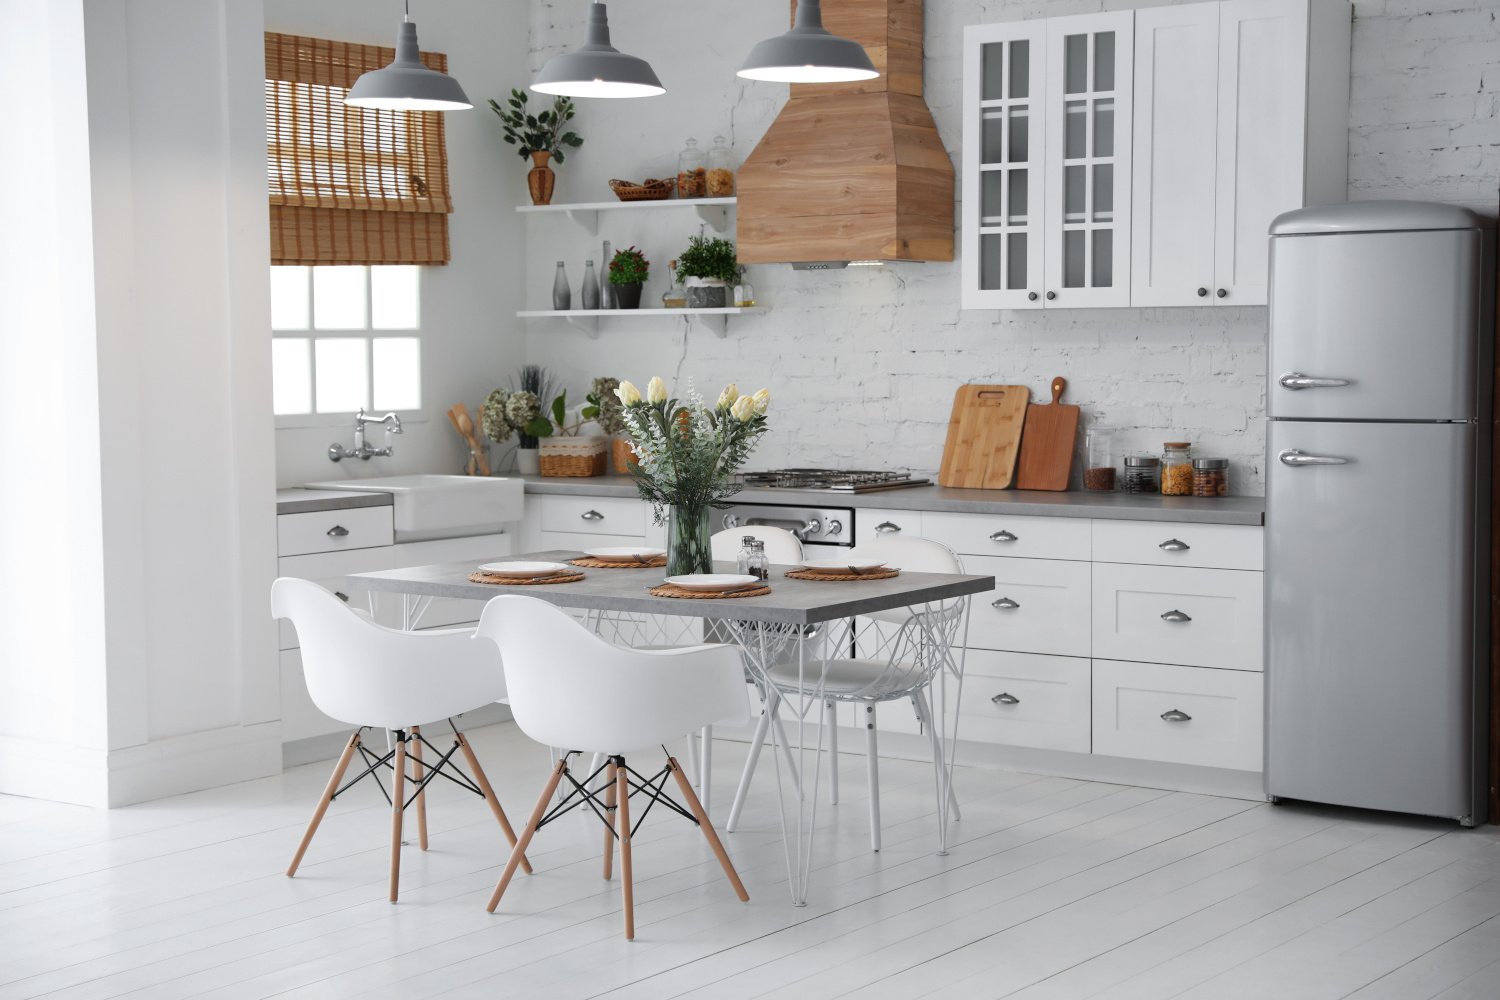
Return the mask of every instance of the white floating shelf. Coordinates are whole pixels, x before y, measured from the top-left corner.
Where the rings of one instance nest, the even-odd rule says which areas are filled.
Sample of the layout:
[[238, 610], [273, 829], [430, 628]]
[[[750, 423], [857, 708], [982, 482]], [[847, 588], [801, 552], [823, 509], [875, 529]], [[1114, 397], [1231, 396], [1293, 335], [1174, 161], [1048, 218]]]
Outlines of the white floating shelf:
[[602, 318], [656, 317], [697, 317], [722, 336], [727, 332], [727, 319], [732, 316], [754, 314], [764, 312], [764, 307], [727, 307], [701, 309], [679, 308], [656, 308], [593, 310], [552, 310], [518, 311], [516, 317], [524, 319], [545, 319], [552, 318], [565, 319], [571, 324], [591, 334], [598, 334], [598, 321]]
[[565, 213], [592, 235], [597, 235], [597, 218], [600, 211], [655, 211], [691, 208], [707, 224], [721, 233], [728, 230], [728, 211], [738, 205], [735, 197], [724, 198], [668, 199], [653, 201], [621, 201], [517, 206], [517, 213]]

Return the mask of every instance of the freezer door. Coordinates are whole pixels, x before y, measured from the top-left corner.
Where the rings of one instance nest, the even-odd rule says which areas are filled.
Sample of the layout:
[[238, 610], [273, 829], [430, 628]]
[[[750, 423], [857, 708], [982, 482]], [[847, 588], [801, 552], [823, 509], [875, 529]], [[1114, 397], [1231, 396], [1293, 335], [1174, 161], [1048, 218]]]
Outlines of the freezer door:
[[1270, 423], [1267, 525], [1267, 791], [1272, 795], [1335, 804], [1457, 818], [1472, 815], [1474, 620], [1474, 426], [1457, 424], [1348, 424], [1280, 421]]
[[1479, 325], [1480, 233], [1477, 229], [1411, 232], [1281, 236], [1272, 239], [1268, 411], [1272, 418], [1352, 420], [1466, 420], [1475, 418], [1475, 355]]

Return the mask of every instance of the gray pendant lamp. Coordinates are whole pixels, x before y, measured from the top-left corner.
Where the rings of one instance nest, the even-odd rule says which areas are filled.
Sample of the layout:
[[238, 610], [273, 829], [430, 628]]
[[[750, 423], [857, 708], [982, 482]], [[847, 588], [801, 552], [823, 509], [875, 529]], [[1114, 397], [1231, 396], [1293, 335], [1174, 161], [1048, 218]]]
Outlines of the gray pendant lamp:
[[362, 74], [347, 93], [343, 103], [354, 107], [403, 111], [447, 111], [469, 109], [473, 106], [457, 81], [445, 74], [431, 69], [421, 62], [415, 24], [409, 19], [409, 2], [399, 30], [395, 50], [395, 59], [389, 66]]
[[656, 96], [666, 92], [655, 72], [645, 60], [622, 53], [611, 45], [606, 5], [597, 1], [591, 4], [584, 45], [576, 50], [552, 57], [537, 75], [530, 89], [543, 94], [588, 98], [630, 98]]
[[820, 0], [798, 0], [794, 27], [786, 33], [763, 41], [755, 46], [737, 75], [743, 78], [759, 81], [794, 83], [830, 83], [864, 81], [880, 76], [862, 45], [854, 41], [833, 35], [822, 27]]

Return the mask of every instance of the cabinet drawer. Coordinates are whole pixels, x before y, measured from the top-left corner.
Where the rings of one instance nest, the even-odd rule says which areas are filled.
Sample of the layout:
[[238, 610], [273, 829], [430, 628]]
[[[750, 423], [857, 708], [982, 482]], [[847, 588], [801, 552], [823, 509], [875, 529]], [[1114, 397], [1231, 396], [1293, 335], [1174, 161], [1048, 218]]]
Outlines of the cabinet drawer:
[[1262, 671], [1263, 574], [1245, 571], [1123, 565], [1101, 563], [1093, 565], [1092, 654], [1106, 658], [1256, 671]]
[[556, 496], [542, 497], [540, 527], [543, 532], [564, 532], [580, 534], [628, 536], [638, 539], [645, 536], [648, 517], [647, 505], [639, 499]]
[[865, 508], [855, 508], [855, 544], [868, 545], [879, 541], [884, 538], [899, 537], [923, 537], [923, 514], [917, 511]]
[[962, 696], [956, 698], [953, 684], [949, 685], [950, 716], [956, 704], [958, 738], [966, 740], [1084, 753], [1090, 752], [1091, 732], [1090, 660], [1082, 658], [970, 650], [967, 654]]
[[1097, 562], [1106, 562], [1246, 570], [1263, 570], [1263, 531], [1257, 526], [1094, 520], [1093, 525], [1093, 559]]
[[278, 555], [285, 556], [348, 550], [391, 545], [393, 541], [393, 508], [384, 506], [278, 515], [277, 519], [278, 541]]
[[[278, 575], [309, 580], [330, 591], [342, 594], [352, 607], [372, 612], [378, 622], [393, 627], [400, 625], [400, 595], [382, 593], [373, 595], [367, 591], [344, 588], [342, 578], [348, 574], [380, 571], [394, 568], [391, 546], [337, 553], [318, 553], [280, 558], [278, 562]], [[299, 644], [294, 627], [289, 620], [279, 620], [279, 648], [284, 650], [296, 648]]]
[[1155, 664], [1094, 660], [1092, 681], [1093, 753], [1249, 771], [1262, 770], [1263, 692], [1261, 675], [1252, 673]]
[[985, 649], [1088, 657], [1091, 650], [1091, 568], [1089, 563], [1031, 559], [971, 557], [965, 561], [966, 573], [995, 576], [996, 590], [975, 596], [971, 605], [967, 645]]
[[922, 526], [925, 536], [943, 543], [962, 555], [976, 555], [1087, 561], [1090, 557], [1090, 523], [1088, 519], [1076, 518], [985, 515], [923, 512]]

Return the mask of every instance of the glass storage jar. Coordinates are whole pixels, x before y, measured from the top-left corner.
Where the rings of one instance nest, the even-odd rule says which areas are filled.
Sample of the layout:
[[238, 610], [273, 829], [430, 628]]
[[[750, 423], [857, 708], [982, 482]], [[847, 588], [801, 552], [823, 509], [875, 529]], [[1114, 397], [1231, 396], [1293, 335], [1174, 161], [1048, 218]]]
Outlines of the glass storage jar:
[[735, 164], [732, 152], [724, 136], [715, 136], [713, 147], [709, 150], [707, 160], [706, 188], [707, 196], [715, 198], [735, 196]]
[[703, 153], [698, 148], [697, 139], [689, 138], [684, 149], [679, 156], [679, 166], [677, 180], [678, 197], [684, 199], [705, 197], [706, 192], [706, 169]]
[[1086, 432], [1086, 453], [1087, 459], [1084, 476], [1085, 489], [1091, 491], [1113, 491], [1116, 487], [1116, 470], [1113, 459], [1111, 432], [1101, 429], [1091, 429]]
[[1203, 497], [1220, 497], [1228, 495], [1228, 460], [1223, 458], [1205, 458], [1193, 458], [1193, 495]]
[[1190, 442], [1164, 442], [1160, 473], [1160, 490], [1163, 495], [1180, 496], [1192, 495], [1193, 488], [1193, 473]]
[[1129, 455], [1124, 458], [1124, 472], [1121, 488], [1122, 492], [1135, 494], [1144, 493], [1154, 493], [1158, 491], [1157, 478], [1161, 460], [1155, 455]]

